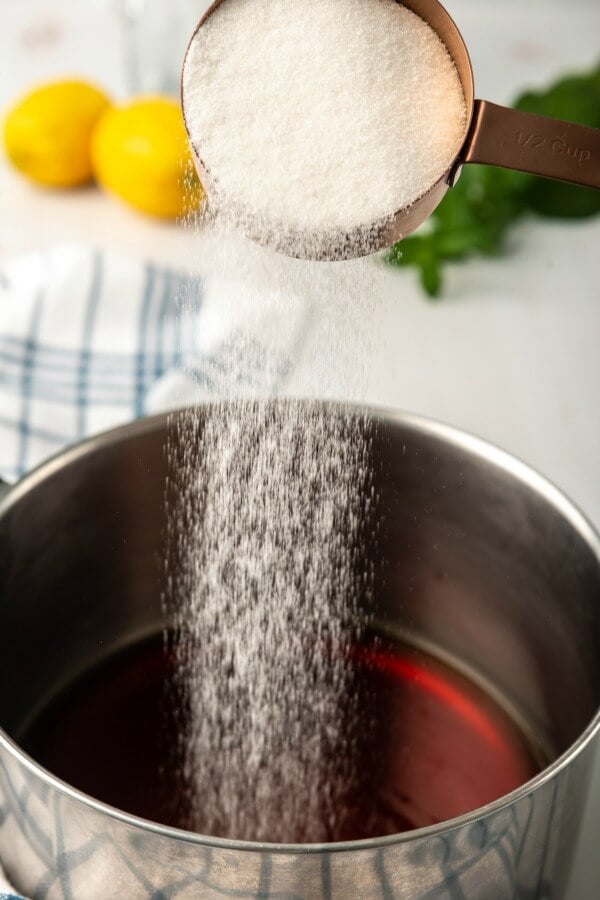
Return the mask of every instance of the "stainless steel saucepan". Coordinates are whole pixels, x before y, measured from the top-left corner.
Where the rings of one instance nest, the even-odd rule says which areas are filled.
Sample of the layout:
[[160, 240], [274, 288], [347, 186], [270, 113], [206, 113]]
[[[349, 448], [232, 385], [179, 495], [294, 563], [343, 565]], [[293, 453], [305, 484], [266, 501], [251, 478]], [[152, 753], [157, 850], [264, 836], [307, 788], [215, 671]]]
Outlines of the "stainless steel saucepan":
[[162, 416], [137, 422], [71, 448], [23, 479], [4, 499], [0, 513], [0, 858], [13, 884], [27, 896], [52, 900], [99, 898], [408, 898], [554, 898], [562, 896], [583, 807], [593, 753], [600, 727], [600, 541], [585, 519], [558, 490], [520, 462], [483, 442], [451, 428], [405, 414], [373, 411], [372, 459], [382, 521], [375, 558], [377, 616], [385, 625], [407, 631], [477, 672], [511, 702], [533, 733], [542, 734], [554, 751], [554, 760], [528, 783], [484, 807], [450, 821], [380, 839], [321, 845], [276, 845], [238, 842], [180, 831], [127, 814], [83, 793], [46, 771], [18, 745], [22, 729], [50, 698], [106, 657], [163, 629], [165, 486], [168, 470], [164, 447], [174, 421]]

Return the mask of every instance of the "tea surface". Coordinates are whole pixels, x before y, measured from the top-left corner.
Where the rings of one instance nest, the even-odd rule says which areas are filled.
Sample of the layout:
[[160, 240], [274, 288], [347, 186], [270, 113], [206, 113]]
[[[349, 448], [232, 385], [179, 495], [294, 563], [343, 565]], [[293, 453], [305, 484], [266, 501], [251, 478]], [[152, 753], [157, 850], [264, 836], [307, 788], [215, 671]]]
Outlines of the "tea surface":
[[[429, 825], [472, 810], [505, 794], [534, 776], [544, 763], [536, 749], [530, 746], [509, 716], [483, 690], [445, 664], [407, 645], [375, 640], [353, 648], [353, 690], [359, 694], [361, 712], [358, 727], [348, 744], [356, 755], [354, 782], [343, 787], [338, 819], [331, 828], [330, 840], [364, 839]], [[184, 781], [177, 764], [178, 727], [177, 712], [168, 695], [172, 663], [159, 638], [117, 655], [59, 697], [21, 738], [22, 747], [49, 771], [92, 796], [128, 812], [174, 827], [188, 828], [191, 824]]]

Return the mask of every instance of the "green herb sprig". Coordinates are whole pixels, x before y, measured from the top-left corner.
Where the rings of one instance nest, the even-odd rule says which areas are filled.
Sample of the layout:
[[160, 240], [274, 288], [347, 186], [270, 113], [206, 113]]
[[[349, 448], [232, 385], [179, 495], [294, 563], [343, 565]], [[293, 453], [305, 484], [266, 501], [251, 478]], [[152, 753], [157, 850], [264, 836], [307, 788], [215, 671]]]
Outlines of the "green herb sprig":
[[[527, 214], [564, 219], [582, 219], [600, 214], [600, 192], [503, 169], [477, 165], [464, 166], [459, 182], [447, 194], [431, 216], [424, 232], [415, 234], [392, 246], [385, 254], [386, 261], [393, 266], [412, 266], [418, 269], [422, 286], [431, 298], [439, 297], [443, 288], [443, 269], [446, 262], [464, 260], [476, 255], [497, 256], [503, 251], [506, 234], [512, 226]], [[563, 77], [545, 91], [523, 93], [514, 104], [514, 108], [600, 128], [600, 65], [591, 72]]]

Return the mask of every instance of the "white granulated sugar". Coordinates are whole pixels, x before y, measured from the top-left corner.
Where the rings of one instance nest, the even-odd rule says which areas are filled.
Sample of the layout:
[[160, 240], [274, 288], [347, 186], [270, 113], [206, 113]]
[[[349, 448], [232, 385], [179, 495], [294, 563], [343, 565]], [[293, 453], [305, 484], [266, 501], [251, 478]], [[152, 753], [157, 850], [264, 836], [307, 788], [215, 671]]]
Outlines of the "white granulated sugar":
[[416, 201], [445, 173], [459, 149], [465, 126], [465, 102], [457, 71], [444, 45], [426, 22], [394, 0], [250, 0], [224, 0], [195, 34], [185, 61], [183, 75], [183, 106], [190, 138], [209, 175], [206, 186], [219, 206], [231, 205], [269, 224], [305, 232], [346, 231], [379, 221]]
[[370, 569], [361, 556], [362, 533], [372, 497], [368, 429], [363, 418], [342, 411], [336, 416], [319, 404], [237, 401], [190, 413], [179, 422], [179, 446], [173, 450], [179, 469], [178, 500], [169, 517], [179, 565], [174, 588], [180, 694], [187, 717], [183, 728], [182, 761], [188, 791], [190, 826], [204, 833], [246, 840], [312, 842], [336, 839], [351, 808], [347, 794], [355, 777], [352, 724], [354, 714], [351, 670], [346, 653], [353, 636], [360, 633], [359, 612], [368, 600]]
[[[356, 697], [348, 648], [360, 637], [371, 607], [373, 563], [365, 548], [373, 541], [375, 493], [370, 449], [375, 426], [361, 409], [284, 399], [276, 375], [296, 367], [302, 343], [278, 333], [293, 309], [310, 311], [319, 349], [299, 390], [312, 396], [333, 389], [332, 373], [340, 364], [353, 375], [345, 381], [346, 396], [359, 394], [366, 364], [374, 352], [371, 311], [382, 288], [380, 268], [368, 259], [341, 263], [304, 262], [275, 254], [238, 237], [211, 233], [199, 237], [207, 293], [226, 299], [224, 313], [230, 321], [244, 319], [254, 306], [258, 323], [245, 330], [251, 341], [260, 335], [265, 351], [261, 401], [247, 394], [244, 343], [227, 360], [217, 386], [218, 402], [191, 408], [178, 416], [169, 438], [170, 482], [168, 498], [169, 585], [165, 601], [174, 635], [173, 648], [177, 659], [176, 695], [182, 711], [179, 763], [183, 771], [190, 829], [231, 838], [266, 841], [318, 842], [342, 836], [353, 807], [351, 794], [359, 776], [355, 743]], [[268, 328], [259, 325], [264, 306], [272, 321]]]

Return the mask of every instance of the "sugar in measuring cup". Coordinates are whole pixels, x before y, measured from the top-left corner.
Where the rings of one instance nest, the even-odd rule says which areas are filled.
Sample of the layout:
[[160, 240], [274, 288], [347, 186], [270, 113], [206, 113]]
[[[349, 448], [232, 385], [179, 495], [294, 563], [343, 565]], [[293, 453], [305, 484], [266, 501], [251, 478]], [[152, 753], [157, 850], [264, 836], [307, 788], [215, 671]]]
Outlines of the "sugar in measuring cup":
[[431, 214], [466, 163], [486, 163], [600, 189], [600, 130], [507, 108], [475, 97], [472, 68], [465, 42], [450, 16], [437, 0], [308, 0], [298, 5], [283, 0], [216, 0], [200, 21], [187, 49], [182, 76], [182, 107], [195, 162], [211, 204], [251, 238], [289, 255], [313, 259], [345, 259], [373, 253], [409, 235]]

